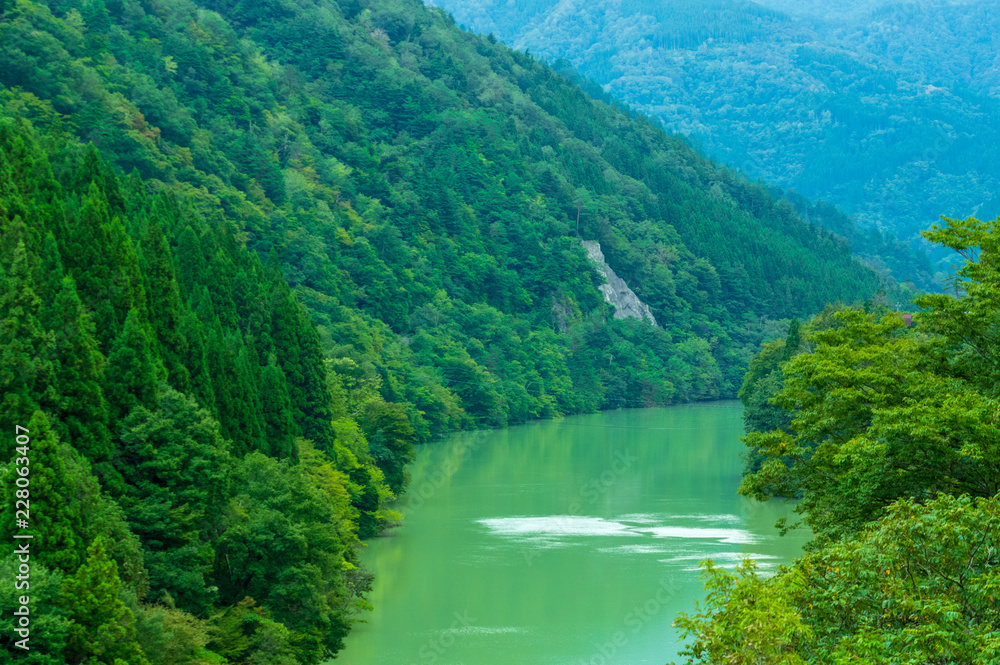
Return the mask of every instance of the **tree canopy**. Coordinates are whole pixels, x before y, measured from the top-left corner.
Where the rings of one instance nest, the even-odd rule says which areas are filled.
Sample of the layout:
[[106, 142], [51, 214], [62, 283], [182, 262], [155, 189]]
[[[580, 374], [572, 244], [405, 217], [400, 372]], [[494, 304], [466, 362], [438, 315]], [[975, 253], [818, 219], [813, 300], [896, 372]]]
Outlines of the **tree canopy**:
[[[752, 363], [743, 388], [743, 399], [759, 412], [763, 399], [786, 413], [785, 420], [769, 431], [750, 431], [744, 441], [763, 463], [752, 466], [739, 491], [754, 498], [801, 497], [795, 509], [814, 536], [806, 555], [769, 580], [757, 575], [750, 561], [733, 575], [710, 565], [705, 570], [710, 598], [700, 612], [679, 621], [693, 639], [688, 649], [689, 663], [755, 662], [814, 663], [860, 659], [870, 662], [935, 663], [988, 663], [1000, 656], [1000, 615], [996, 601], [1000, 571], [996, 540], [1000, 518], [1000, 405], [997, 401], [996, 317], [1000, 280], [1000, 219], [986, 223], [973, 218], [936, 224], [925, 236], [965, 255], [965, 265], [958, 271], [963, 295], [932, 294], [919, 297], [911, 329], [898, 314], [851, 309], [816, 317], [797, 349], [766, 348]], [[780, 382], [769, 382], [759, 376], [779, 359]], [[750, 418], [748, 429], [766, 420]]]

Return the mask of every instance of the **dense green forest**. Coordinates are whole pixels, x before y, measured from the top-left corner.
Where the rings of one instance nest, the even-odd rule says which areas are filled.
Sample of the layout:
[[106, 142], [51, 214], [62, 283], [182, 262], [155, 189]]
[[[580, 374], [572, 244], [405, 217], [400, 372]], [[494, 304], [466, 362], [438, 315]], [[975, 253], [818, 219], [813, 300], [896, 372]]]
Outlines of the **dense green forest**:
[[704, 572], [710, 597], [700, 611], [679, 621], [693, 639], [688, 649], [689, 663], [820, 663], [853, 661], [906, 663], [995, 663], [1000, 656], [1000, 446], [997, 341], [999, 221], [949, 220], [927, 233], [927, 238], [963, 254], [957, 294], [918, 297], [912, 328], [899, 315], [854, 309], [828, 310], [805, 325], [793, 324], [786, 339], [770, 343], [753, 361], [742, 390], [751, 464], [740, 493], [762, 500], [777, 496], [801, 498], [795, 509], [814, 536], [807, 554], [772, 578], [760, 577], [751, 561], [731, 573], [709, 564]]
[[925, 287], [949, 272], [953, 253], [924, 243], [918, 234], [943, 214], [958, 218], [976, 214], [986, 219], [1000, 213], [995, 194], [1000, 184], [1000, 165], [994, 157], [1000, 144], [995, 54], [998, 22], [994, 3], [800, 2], [727, 0], [607, 1], [557, 0], [439, 0], [462, 23], [555, 63], [561, 59], [626, 103], [699, 142], [708, 154], [766, 181], [845, 209], [868, 234], [874, 228], [885, 241], [857, 243], [855, 250], [890, 268], [895, 262], [907, 267], [923, 260], [908, 254], [905, 245], [933, 252], [935, 269], [894, 273]]
[[[683, 141], [584, 93], [530, 57], [456, 29], [445, 14], [414, 3], [363, 5], [302, 2], [247, 14], [244, 7], [182, 3], [146, 7], [141, 3], [95, 4], [21, 3], [5, 19], [0, 47], [9, 109], [46, 128], [57, 120], [126, 172], [185, 194], [205, 217], [224, 218], [253, 252], [276, 255], [288, 282], [319, 325], [324, 351], [353, 385], [366, 386], [393, 402], [409, 404], [407, 414], [421, 438], [437, 435], [468, 420], [491, 425], [614, 405], [668, 402], [736, 393], [742, 369], [761, 337], [760, 317], [780, 318], [820, 309], [825, 302], [868, 296], [884, 285], [849, 257], [842, 239], [806, 224], [792, 207], [775, 201], [764, 188], [699, 157]], [[575, 238], [599, 240], [611, 265], [652, 309], [662, 329], [605, 320], [595, 281]]]
[[[0, 552], [5, 576], [14, 572], [17, 482], [30, 459], [33, 546], [31, 663], [315, 663], [336, 652], [365, 601], [372, 577], [359, 566], [358, 546], [397, 520], [391, 501], [404, 490], [414, 445], [462, 428], [497, 426], [605, 408], [660, 405], [735, 395], [747, 363], [780, 319], [810, 315], [828, 302], [902, 296], [890, 280], [851, 257], [849, 241], [803, 218], [835, 214], [786, 200], [699, 155], [689, 144], [619, 106], [588, 97], [579, 87], [531, 56], [459, 29], [445, 12], [412, 1], [298, 0], [252, 3], [174, 0], [17, 0], [0, 3], [0, 419], [11, 436], [3, 450]], [[658, 323], [614, 318], [580, 240], [598, 240], [609, 263], [652, 310]], [[15, 589], [0, 586], [0, 646], [13, 650]], [[15, 450], [16, 425], [28, 430], [30, 447]]]
[[[345, 413], [351, 401], [333, 402], [317, 331], [273, 261], [266, 265], [245, 249], [225, 224], [211, 224], [168, 190], [153, 194], [138, 177], [120, 179], [98, 153], [62, 134], [38, 135], [26, 122], [5, 118], [0, 125], [0, 217], [3, 221], [0, 320], [3, 395], [0, 416], [11, 432], [3, 472], [2, 565], [12, 578], [16, 568], [14, 499], [30, 497], [32, 547], [31, 592], [34, 636], [26, 663], [172, 663], [315, 662], [338, 647], [371, 582], [357, 562], [357, 543], [395, 517], [386, 502], [399, 490], [411, 432], [402, 408], [369, 394], [363, 403], [366, 431]], [[12, 583], [0, 587], [2, 643], [6, 652], [14, 653], [16, 592]], [[15, 427], [31, 441], [14, 450]], [[383, 448], [398, 454], [394, 462], [376, 457]], [[30, 490], [16, 483], [27, 465]]]

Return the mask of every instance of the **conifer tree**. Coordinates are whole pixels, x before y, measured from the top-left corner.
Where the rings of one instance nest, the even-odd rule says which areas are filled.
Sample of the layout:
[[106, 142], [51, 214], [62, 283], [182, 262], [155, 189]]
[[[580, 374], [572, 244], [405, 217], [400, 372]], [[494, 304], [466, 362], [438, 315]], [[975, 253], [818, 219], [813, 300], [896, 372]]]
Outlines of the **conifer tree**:
[[802, 342], [801, 337], [800, 324], [799, 319], [796, 317], [791, 321], [787, 335], [783, 352], [781, 358], [782, 362], [790, 359], [799, 352], [799, 348]]
[[189, 370], [191, 394], [195, 397], [199, 404], [213, 413], [217, 413], [216, 398], [207, 361], [207, 340], [204, 326], [193, 311], [186, 309], [181, 313], [180, 332], [184, 337], [186, 342], [186, 353], [182, 363]]
[[98, 149], [94, 144], [90, 143], [85, 147], [82, 161], [66, 177], [68, 188], [84, 195], [88, 192], [91, 185], [96, 185], [103, 193], [111, 215], [125, 213], [125, 200], [115, 173], [103, 160]]
[[0, 264], [0, 396], [0, 422], [22, 424], [27, 422], [42, 400], [51, 395], [53, 368], [49, 358], [52, 345], [52, 336], [44, 331], [39, 322], [40, 301], [34, 289], [30, 274], [29, 255], [22, 240], [16, 246], [9, 272], [5, 272]]
[[124, 322], [130, 309], [135, 309], [142, 324], [148, 328], [149, 322], [148, 301], [138, 255], [131, 238], [128, 234], [121, 218], [116, 215], [111, 219], [112, 257], [112, 275], [117, 285], [109, 292], [111, 296], [117, 298], [117, 319]]
[[265, 444], [263, 437], [264, 432], [257, 395], [257, 387], [251, 372], [245, 346], [237, 332], [224, 336], [220, 328], [216, 328], [209, 335], [209, 370], [213, 378], [213, 387], [223, 432], [233, 443], [235, 454], [242, 455], [253, 450], [261, 449]]
[[234, 289], [233, 279], [235, 275], [235, 266], [232, 260], [222, 249], [218, 249], [208, 262], [211, 267], [211, 280], [212, 288], [210, 292], [215, 311], [219, 318], [221, 323], [226, 330], [234, 329], [239, 327], [239, 320], [233, 295]]
[[248, 446], [250, 450], [261, 450], [266, 448], [265, 431], [264, 421], [259, 399], [260, 367], [257, 363], [255, 352], [244, 343], [239, 333], [233, 333], [227, 341], [234, 348], [236, 361], [235, 376], [239, 386], [246, 415], [245, 419], [246, 423], [245, 427], [248, 434]]
[[23, 240], [30, 251], [38, 251], [47, 220], [40, 203], [51, 199], [52, 182], [46, 182], [46, 176], [51, 177], [51, 171], [40, 168], [38, 156], [39, 148], [30, 137], [21, 131], [12, 135], [0, 136], [0, 149], [7, 154], [0, 154], [0, 190], [3, 194], [3, 201], [0, 205], [0, 252], [9, 260], [17, 243]]
[[297, 458], [297, 448], [295, 441], [298, 429], [294, 421], [292, 407], [287, 388], [285, 376], [272, 355], [262, 373], [260, 391], [260, 403], [265, 429], [266, 446], [263, 452], [280, 459]]
[[332, 451], [333, 441], [331, 399], [326, 385], [322, 354], [316, 329], [306, 314], [295, 300], [279, 272], [272, 277], [271, 327], [276, 357], [287, 379], [295, 420], [300, 425], [303, 436], [314, 441], [319, 449], [328, 452]]
[[110, 436], [108, 429], [108, 408], [101, 386], [106, 359], [98, 351], [93, 321], [84, 310], [77, 293], [74, 280], [66, 275], [61, 281], [61, 288], [54, 300], [43, 308], [45, 319], [54, 336], [55, 346], [55, 388], [58, 394], [55, 407], [58, 418], [56, 426], [67, 442], [92, 462], [106, 461], [111, 451]]
[[93, 323], [80, 302], [73, 279], [65, 275], [56, 239], [50, 231], [44, 240], [42, 262], [42, 306], [40, 310], [40, 322], [55, 337], [52, 356], [55, 380], [44, 406], [56, 416], [54, 425], [61, 439], [72, 445], [94, 463], [106, 460], [110, 450], [110, 440], [107, 428], [108, 413], [101, 386], [105, 360], [98, 350]]
[[177, 240], [176, 261], [177, 280], [182, 294], [190, 301], [206, 283], [205, 277], [206, 271], [206, 265], [200, 241], [192, 226], [188, 225], [184, 229]]
[[115, 305], [112, 299], [107, 297], [106, 290], [112, 279], [112, 271], [108, 260], [111, 246], [110, 221], [107, 203], [102, 191], [92, 182], [81, 209], [72, 223], [66, 250], [63, 254], [67, 259], [67, 266], [75, 277], [82, 299], [93, 315], [99, 334], [100, 347], [106, 354], [118, 332], [120, 324], [115, 314]]
[[[65, 273], [58, 245], [54, 235], [50, 232], [47, 233], [43, 242], [41, 261], [41, 281], [38, 294], [44, 302], [49, 302], [55, 299], [62, 289], [62, 279]], [[41, 322], [46, 329], [53, 329], [50, 321], [46, 319], [46, 309], [51, 313], [51, 308], [43, 308]]]
[[181, 225], [184, 224], [184, 215], [180, 207], [178, 199], [173, 193], [162, 191], [151, 200], [150, 210], [152, 218], [157, 220], [163, 233], [168, 237], [176, 237], [180, 230]]
[[66, 609], [73, 621], [65, 653], [67, 663], [150, 665], [136, 640], [134, 616], [119, 597], [120, 583], [117, 565], [108, 555], [103, 537], [97, 537], [88, 549], [86, 561], [74, 575], [64, 578], [60, 604]]
[[104, 190], [91, 182], [80, 212], [71, 227], [70, 238], [62, 257], [65, 265], [76, 281], [81, 299], [93, 314], [98, 334], [99, 347], [102, 353], [108, 353], [123, 325], [130, 309], [136, 309], [143, 325], [148, 325], [146, 295], [136, 253], [119, 216], [111, 216], [109, 203]]
[[149, 337], [136, 311], [131, 310], [128, 315], [124, 328], [116, 341], [109, 357], [106, 373], [106, 394], [113, 422], [117, 422], [126, 417], [133, 408], [140, 406], [155, 408], [156, 387], [158, 382]]
[[123, 189], [126, 201], [126, 207], [129, 214], [134, 214], [143, 209], [147, 199], [146, 195], [145, 184], [140, 173], [134, 167], [125, 180]]
[[273, 351], [273, 345], [270, 333], [270, 315], [259, 272], [254, 269], [260, 265], [253, 253], [250, 269], [241, 267], [234, 278], [234, 292], [238, 315], [243, 323], [243, 328], [246, 332], [246, 340], [249, 347], [253, 348], [257, 356], [256, 362], [262, 366], [266, 366]]
[[[146, 299], [138, 257], [119, 214], [114, 214], [115, 207], [109, 201], [108, 191], [110, 184], [100, 188], [95, 181], [88, 188], [81, 207], [70, 227], [66, 246], [62, 251], [63, 264], [76, 280], [81, 299], [94, 314], [94, 320], [100, 335], [101, 351], [106, 353], [124, 323], [129, 310], [136, 307], [145, 326], [148, 322]], [[107, 181], [114, 183], [114, 196], [121, 198], [116, 179], [109, 175]], [[116, 207], [124, 207], [124, 201], [119, 201]]]
[[187, 341], [180, 332], [181, 303], [173, 265], [168, 244], [158, 221], [155, 216], [147, 222], [140, 245], [141, 265], [147, 293], [150, 319], [168, 375], [168, 383], [181, 392], [190, 392], [190, 373], [182, 362], [187, 354]]
[[207, 338], [215, 329], [221, 331], [222, 325], [216, 312], [209, 290], [207, 286], [200, 286], [196, 291], [192, 301], [192, 305], [191, 309], [197, 316], [198, 320], [202, 323]]
[[47, 415], [41, 411], [36, 411], [27, 426], [29, 432], [30, 488], [28, 531], [21, 531], [17, 525], [15, 506], [19, 465], [8, 465], [2, 481], [4, 502], [0, 514], [0, 548], [4, 555], [13, 550], [13, 533], [30, 533], [33, 537], [32, 557], [47, 567], [69, 573], [74, 571], [81, 565], [83, 550], [81, 513], [60, 452], [60, 443]]

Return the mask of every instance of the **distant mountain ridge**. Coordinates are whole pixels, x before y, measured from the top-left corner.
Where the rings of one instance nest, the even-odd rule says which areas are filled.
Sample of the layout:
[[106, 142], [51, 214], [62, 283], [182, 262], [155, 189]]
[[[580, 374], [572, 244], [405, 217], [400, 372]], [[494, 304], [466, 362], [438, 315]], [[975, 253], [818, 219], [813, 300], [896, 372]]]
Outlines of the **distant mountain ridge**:
[[992, 196], [1000, 187], [1000, 100], [993, 97], [1000, 88], [1000, 69], [996, 57], [1000, 21], [996, 3], [909, 3], [859, 2], [826, 6], [822, 3], [753, 2], [714, 0], [708, 4], [681, 0], [636, 0], [584, 2], [580, 0], [434, 0], [464, 24], [555, 62], [561, 58], [629, 105], [663, 121], [667, 129], [693, 137], [710, 155], [763, 180], [842, 207], [864, 227], [875, 227], [920, 246], [918, 232], [944, 216], [993, 215]]

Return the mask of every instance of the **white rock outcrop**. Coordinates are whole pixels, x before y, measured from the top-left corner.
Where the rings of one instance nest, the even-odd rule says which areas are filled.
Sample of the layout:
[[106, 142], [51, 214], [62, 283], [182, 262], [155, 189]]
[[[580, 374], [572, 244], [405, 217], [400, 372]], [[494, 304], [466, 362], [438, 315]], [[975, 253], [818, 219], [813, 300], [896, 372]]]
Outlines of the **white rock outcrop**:
[[606, 283], [599, 287], [606, 301], [615, 307], [614, 318], [618, 319], [633, 318], [641, 320], [648, 319], [654, 327], [658, 325], [648, 305], [642, 302], [638, 297], [628, 286], [625, 281], [618, 277], [606, 262], [599, 243], [595, 241], [580, 241], [587, 252], [589, 258], [595, 265], [596, 271], [605, 278]]

